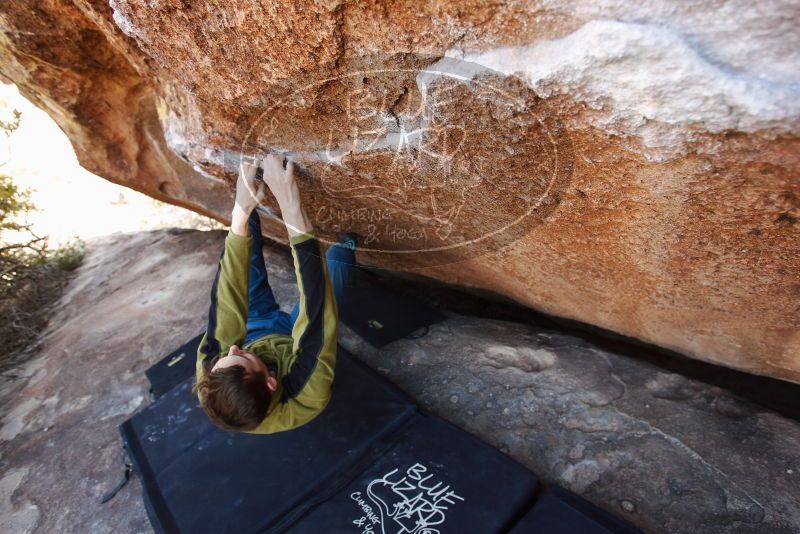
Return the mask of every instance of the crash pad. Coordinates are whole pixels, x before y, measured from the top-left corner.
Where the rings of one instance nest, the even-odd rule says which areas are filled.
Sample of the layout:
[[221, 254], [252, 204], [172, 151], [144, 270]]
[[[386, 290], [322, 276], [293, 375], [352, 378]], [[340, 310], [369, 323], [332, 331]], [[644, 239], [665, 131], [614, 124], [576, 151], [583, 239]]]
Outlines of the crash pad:
[[487, 533], [506, 532], [511, 525], [532, 503], [537, 485], [536, 476], [509, 457], [440, 418], [419, 413], [395, 437], [396, 443], [346, 486], [288, 529], [292, 533], [324, 532], [329, 534], [376, 533]]
[[204, 334], [200, 334], [172, 352], [145, 371], [146, 376], [150, 384], [150, 390], [153, 397], [157, 399], [190, 376], [194, 375], [197, 350]]
[[[418, 522], [426, 528], [440, 524], [439, 532], [464, 532], [465, 525], [480, 526], [482, 532], [502, 531], [529, 506], [537, 484], [535, 476], [505, 455], [441, 419], [420, 413], [410, 399], [392, 384], [339, 348], [332, 398], [327, 408], [309, 424], [288, 432], [271, 435], [255, 435], [222, 431], [209, 422], [191, 391], [192, 378], [186, 379], [120, 426], [124, 444], [141, 479], [147, 511], [156, 532], [367, 532], [368, 503], [384, 503], [384, 508], [375, 507], [373, 512], [386, 521], [387, 528]], [[361, 501], [352, 496], [362, 491]]]
[[548, 487], [546, 491], [539, 497], [531, 510], [516, 524], [509, 534], [528, 534], [535, 533], [558, 534], [641, 534], [641, 531], [629, 523], [592, 504], [578, 495], [556, 485]]
[[348, 289], [346, 306], [340, 307], [339, 314], [341, 320], [356, 333], [372, 345], [379, 348], [393, 342], [424, 331], [429, 326], [442, 321], [446, 318], [443, 314], [419, 299], [392, 291], [374, 283], [365, 283]]
[[338, 480], [351, 470], [359, 468], [359, 462], [376, 454], [371, 447], [381, 447], [380, 439], [416, 413], [416, 408], [406, 395], [347, 354], [340, 347], [331, 401], [322, 414], [308, 424], [292, 431], [271, 435], [256, 435], [221, 431], [208, 420], [191, 391], [192, 378], [187, 379], [120, 426], [123, 441], [136, 470], [140, 474], [153, 525], [157, 532], [260, 532], [292, 514], [298, 514], [334, 489]]
[[507, 456], [442, 419], [419, 411], [408, 396], [339, 346], [332, 400], [320, 415], [302, 428], [270, 436], [225, 432], [215, 427], [202, 412], [192, 391], [193, 369], [180, 354], [195, 354], [199, 335], [147, 371], [154, 393], [169, 390], [119, 427], [125, 446], [142, 482], [145, 506], [154, 529], [158, 533], [248, 532], [427, 534], [476, 532], [626, 534], [640, 531], [557, 485], [543, 489], [535, 475]]

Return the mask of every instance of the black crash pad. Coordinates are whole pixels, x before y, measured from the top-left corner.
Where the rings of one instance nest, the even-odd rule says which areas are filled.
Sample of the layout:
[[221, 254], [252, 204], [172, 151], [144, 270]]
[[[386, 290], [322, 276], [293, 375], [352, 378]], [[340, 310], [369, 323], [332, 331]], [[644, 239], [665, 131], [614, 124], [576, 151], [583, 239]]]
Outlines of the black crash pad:
[[348, 485], [291, 527], [287, 532], [340, 534], [369, 533], [487, 533], [506, 532], [511, 523], [531, 505], [537, 485], [536, 477], [511, 459], [479, 440], [437, 417], [418, 414], [395, 437], [396, 443]]
[[338, 480], [372, 454], [371, 447], [379, 447], [380, 439], [414, 415], [417, 409], [402, 392], [351, 357], [340, 347], [332, 399], [323, 413], [310, 423], [292, 431], [267, 436], [224, 432], [213, 426], [200, 408], [191, 390], [191, 377], [119, 426], [123, 440], [136, 469], [141, 476], [151, 521], [156, 532], [258, 532], [270, 529], [277, 523], [302, 512], [334, 490]]
[[614, 516], [590, 503], [572, 492], [557, 486], [551, 486], [537, 501], [533, 508], [523, 517], [511, 531], [510, 534], [530, 534], [534, 533], [559, 534], [642, 534], [639, 529], [619, 518]]
[[357, 334], [374, 346], [379, 348], [396, 341], [444, 320], [445, 316], [419, 299], [393, 292], [376, 284], [369, 283], [348, 288], [346, 306], [342, 306], [339, 311], [340, 319]]
[[162, 359], [145, 371], [147, 377], [151, 385], [150, 390], [154, 398], [159, 398], [188, 377], [194, 375], [198, 347], [204, 334], [200, 334]]
[[268, 436], [227, 433], [212, 426], [191, 393], [198, 336], [146, 371], [155, 396], [160, 398], [120, 426], [125, 445], [142, 480], [145, 505], [155, 532], [322, 532], [443, 534], [447, 532], [506, 532], [518, 518], [511, 533], [639, 533], [635, 528], [560, 487], [548, 488], [530, 509], [537, 483], [534, 475], [509, 458], [443, 420], [419, 413], [409, 397], [340, 348], [331, 403], [316, 420], [294, 431]]
[[[142, 481], [146, 509], [156, 532], [354, 532], [381, 532], [367, 528], [373, 519], [365, 510], [371, 501], [367, 486], [386, 508], [374, 512], [386, 516], [387, 530], [421, 520], [431, 528], [416, 532], [501, 532], [530, 505], [537, 478], [511, 459], [468, 434], [435, 417], [420, 414], [405, 394], [340, 348], [330, 406], [312, 422], [293, 431], [265, 436], [223, 432], [210, 424], [191, 392], [192, 378], [187, 379], [120, 426], [125, 446]], [[351, 496], [355, 491], [364, 494], [363, 505]]]

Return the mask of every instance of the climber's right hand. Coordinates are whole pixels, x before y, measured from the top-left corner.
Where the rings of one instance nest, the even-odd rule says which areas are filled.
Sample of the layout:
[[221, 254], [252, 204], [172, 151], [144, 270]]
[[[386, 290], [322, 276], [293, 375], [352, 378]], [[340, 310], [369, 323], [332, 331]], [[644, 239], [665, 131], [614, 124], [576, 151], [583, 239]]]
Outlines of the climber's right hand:
[[298, 186], [296, 181], [294, 163], [283, 155], [270, 154], [262, 160], [263, 177], [264, 181], [277, 200], [282, 212], [292, 209], [300, 207], [300, 195]]
[[283, 155], [270, 154], [262, 160], [263, 179], [275, 197], [279, 207], [290, 237], [311, 232], [313, 228], [302, 207], [299, 189], [296, 179], [294, 163]]

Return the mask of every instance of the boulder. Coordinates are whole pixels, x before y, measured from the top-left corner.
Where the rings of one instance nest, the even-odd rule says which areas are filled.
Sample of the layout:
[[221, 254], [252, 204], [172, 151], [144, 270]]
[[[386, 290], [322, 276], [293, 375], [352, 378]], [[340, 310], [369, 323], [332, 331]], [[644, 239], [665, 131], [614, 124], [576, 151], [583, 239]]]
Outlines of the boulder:
[[[277, 150], [297, 161], [305, 204], [318, 232], [329, 241], [345, 229], [364, 235], [365, 262], [501, 294], [539, 311], [588, 323], [717, 364], [800, 382], [800, 137], [800, 16], [793, 1], [695, 3], [660, 0], [625, 3], [581, 1], [502, 2], [448, 1], [432, 3], [305, 1], [247, 2], [47, 0], [36, 4], [10, 0], [0, 5], [0, 73], [59, 122], [86, 168], [114, 182], [226, 221], [239, 160]], [[278, 240], [285, 234], [273, 217], [265, 217], [265, 229]]]

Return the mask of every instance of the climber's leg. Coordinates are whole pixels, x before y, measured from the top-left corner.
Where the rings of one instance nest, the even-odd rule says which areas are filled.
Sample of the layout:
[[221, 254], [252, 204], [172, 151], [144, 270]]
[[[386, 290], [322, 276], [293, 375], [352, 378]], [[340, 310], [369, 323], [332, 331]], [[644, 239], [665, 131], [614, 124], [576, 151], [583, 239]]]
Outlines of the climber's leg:
[[249, 231], [252, 237], [252, 246], [250, 262], [248, 301], [248, 314], [246, 326], [247, 330], [245, 344], [272, 333], [291, 334], [291, 323], [288, 314], [281, 311], [268, 282], [267, 270], [264, 261], [262, 248], [263, 242], [259, 217], [257, 211], [253, 210], [249, 217], [248, 224]]
[[[331, 246], [326, 252], [327, 268], [338, 310], [342, 310], [347, 304], [347, 288], [350, 287], [354, 279], [353, 275], [357, 267], [355, 255], [356, 243], [356, 238], [351, 234], [347, 234], [337, 243]], [[290, 315], [291, 324], [293, 325], [299, 313], [299, 302], [294, 306]]]

